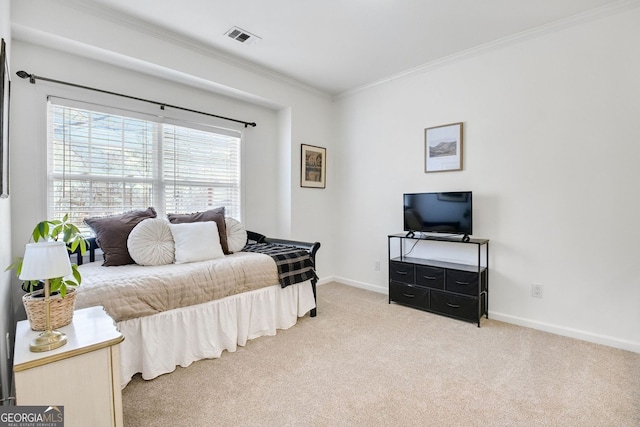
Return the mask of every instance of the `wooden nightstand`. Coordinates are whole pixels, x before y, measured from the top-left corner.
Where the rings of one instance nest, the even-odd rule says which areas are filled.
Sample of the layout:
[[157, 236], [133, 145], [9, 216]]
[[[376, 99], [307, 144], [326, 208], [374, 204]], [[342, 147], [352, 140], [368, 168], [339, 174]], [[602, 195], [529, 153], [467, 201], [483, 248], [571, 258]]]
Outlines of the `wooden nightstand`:
[[21, 321], [17, 323], [14, 362], [14, 370], [17, 405], [53, 405], [64, 406], [65, 427], [106, 426], [123, 426], [120, 378], [120, 365], [119, 344], [125, 339], [102, 307], [92, 307], [75, 311], [73, 321], [70, 325], [58, 329], [67, 335], [68, 343], [62, 347], [51, 351], [40, 353], [30, 352], [29, 345], [32, 339], [40, 333], [32, 331], [28, 321]]

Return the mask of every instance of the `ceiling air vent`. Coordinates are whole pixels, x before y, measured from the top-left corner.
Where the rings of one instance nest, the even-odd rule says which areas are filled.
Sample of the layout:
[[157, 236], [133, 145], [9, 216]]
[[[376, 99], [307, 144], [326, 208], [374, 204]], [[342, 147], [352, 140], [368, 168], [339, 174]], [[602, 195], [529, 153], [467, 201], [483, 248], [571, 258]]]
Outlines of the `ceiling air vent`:
[[224, 34], [237, 41], [247, 45], [252, 45], [261, 40], [261, 38], [242, 29], [237, 27], [233, 27]]

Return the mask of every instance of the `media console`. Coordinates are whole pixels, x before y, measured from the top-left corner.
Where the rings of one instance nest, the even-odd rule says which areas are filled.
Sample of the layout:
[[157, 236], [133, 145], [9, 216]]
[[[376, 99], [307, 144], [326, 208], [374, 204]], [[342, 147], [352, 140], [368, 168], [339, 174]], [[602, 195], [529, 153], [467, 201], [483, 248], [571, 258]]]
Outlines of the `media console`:
[[[489, 268], [489, 240], [471, 238], [467, 240], [454, 237], [424, 236], [402, 234], [388, 235], [389, 273], [389, 303], [395, 302], [415, 308], [475, 323], [480, 327], [481, 316], [488, 316]], [[427, 258], [406, 256], [407, 241], [411, 242], [412, 247], [436, 242], [455, 245], [475, 245], [477, 253], [475, 263], [463, 263], [443, 261]]]

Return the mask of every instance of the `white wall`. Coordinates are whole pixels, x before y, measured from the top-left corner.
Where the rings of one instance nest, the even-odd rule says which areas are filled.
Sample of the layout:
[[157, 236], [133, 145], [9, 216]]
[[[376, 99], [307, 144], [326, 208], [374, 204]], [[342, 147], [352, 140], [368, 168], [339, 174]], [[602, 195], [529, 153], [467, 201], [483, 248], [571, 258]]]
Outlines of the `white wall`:
[[[336, 268], [337, 276], [352, 284], [385, 291], [387, 284], [387, 269], [373, 271], [374, 260], [386, 260], [386, 235], [402, 230], [402, 193], [409, 192], [472, 190], [474, 194], [474, 236], [490, 238], [490, 317], [633, 350], [640, 351], [640, 276], [637, 269], [640, 234], [637, 218], [640, 207], [638, 195], [640, 144], [640, 84], [640, 56], [636, 54], [640, 39], [640, 9], [573, 25], [539, 36], [474, 53], [445, 64], [340, 97], [335, 109], [340, 133], [335, 175], [342, 185], [339, 200], [341, 245], [337, 247]], [[464, 171], [424, 174], [424, 128], [459, 121], [464, 122]], [[544, 285], [543, 299], [531, 298], [531, 283]]]

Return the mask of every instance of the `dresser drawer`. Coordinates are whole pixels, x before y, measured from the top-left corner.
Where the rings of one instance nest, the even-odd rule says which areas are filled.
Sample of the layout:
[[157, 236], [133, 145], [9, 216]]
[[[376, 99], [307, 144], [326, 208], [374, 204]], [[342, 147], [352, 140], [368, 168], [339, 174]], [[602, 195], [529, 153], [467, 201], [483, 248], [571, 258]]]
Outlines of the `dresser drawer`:
[[478, 273], [455, 270], [447, 270], [446, 277], [446, 290], [452, 292], [460, 293], [469, 295], [478, 296], [479, 294], [478, 285], [479, 277]]
[[453, 295], [438, 291], [432, 291], [430, 298], [430, 306], [431, 310], [446, 314], [454, 317], [472, 321], [477, 321], [479, 317], [479, 313], [478, 298], [459, 295]]
[[404, 304], [419, 308], [425, 309], [429, 309], [429, 291], [428, 289], [408, 284], [394, 282], [390, 282], [389, 287], [389, 295], [391, 300]]
[[416, 272], [416, 284], [427, 287], [431, 288], [440, 289], [444, 289], [445, 283], [445, 270], [441, 268], [424, 266], [416, 266], [415, 270]]
[[400, 262], [391, 261], [389, 267], [389, 274], [390, 280], [398, 282], [406, 283], [411, 284], [415, 284], [415, 274], [414, 265]]

